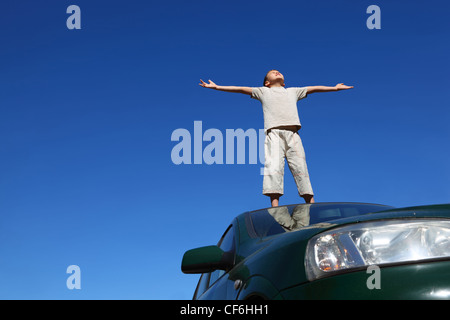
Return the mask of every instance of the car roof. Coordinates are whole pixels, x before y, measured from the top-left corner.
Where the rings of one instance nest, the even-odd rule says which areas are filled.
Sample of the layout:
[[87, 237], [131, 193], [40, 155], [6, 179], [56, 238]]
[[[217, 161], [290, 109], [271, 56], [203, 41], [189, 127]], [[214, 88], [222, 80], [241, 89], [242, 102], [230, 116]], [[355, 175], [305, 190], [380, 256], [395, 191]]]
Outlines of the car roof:
[[[326, 205], [340, 204], [338, 205], [347, 204], [354, 204], [369, 205], [384, 206], [388, 208], [396, 208], [390, 205], [373, 203], [357, 202], [316, 202], [310, 205]], [[293, 204], [283, 205], [278, 207], [288, 207], [302, 205], [309, 205], [308, 203], [295, 203]], [[271, 208], [273, 207], [268, 207], [264, 208], [248, 211], [245, 213], [253, 213], [259, 211], [266, 210]]]

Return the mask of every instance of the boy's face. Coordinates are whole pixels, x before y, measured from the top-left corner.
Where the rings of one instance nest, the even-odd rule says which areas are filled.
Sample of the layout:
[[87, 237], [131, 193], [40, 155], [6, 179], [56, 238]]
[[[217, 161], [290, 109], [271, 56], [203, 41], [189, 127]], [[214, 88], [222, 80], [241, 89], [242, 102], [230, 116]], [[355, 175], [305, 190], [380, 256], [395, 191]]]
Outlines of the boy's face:
[[277, 70], [272, 70], [268, 72], [266, 76], [266, 80], [265, 85], [269, 87], [274, 86], [272, 85], [278, 84], [282, 86], [284, 86], [284, 76]]

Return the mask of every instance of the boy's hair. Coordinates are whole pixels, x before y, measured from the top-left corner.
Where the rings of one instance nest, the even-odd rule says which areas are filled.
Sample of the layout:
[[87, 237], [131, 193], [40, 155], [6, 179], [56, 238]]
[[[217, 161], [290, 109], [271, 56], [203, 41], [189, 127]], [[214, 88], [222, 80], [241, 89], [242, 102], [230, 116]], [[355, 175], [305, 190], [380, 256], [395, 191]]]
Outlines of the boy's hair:
[[265, 84], [267, 80], [267, 76], [269, 72], [270, 74], [270, 72], [275, 70], [277, 69], [273, 69], [269, 70], [266, 74], [266, 75], [264, 79], [263, 86], [267, 86]]

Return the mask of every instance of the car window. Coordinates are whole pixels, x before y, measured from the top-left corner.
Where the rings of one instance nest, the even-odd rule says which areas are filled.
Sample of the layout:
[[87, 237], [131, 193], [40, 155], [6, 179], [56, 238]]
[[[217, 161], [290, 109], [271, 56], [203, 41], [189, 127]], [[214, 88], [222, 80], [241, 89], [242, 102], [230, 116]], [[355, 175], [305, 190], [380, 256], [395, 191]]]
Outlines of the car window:
[[233, 225], [230, 225], [222, 237], [218, 244], [219, 248], [220, 248], [225, 252], [229, 252], [234, 251], [234, 230]]
[[[206, 273], [202, 275], [199, 281], [194, 295], [194, 299], [196, 299], [202, 295], [208, 288], [222, 276], [225, 274], [225, 270], [217, 270], [210, 273]], [[227, 229], [224, 234], [219, 241], [217, 245], [220, 248], [225, 252], [235, 252], [235, 238], [233, 225], [230, 225]]]
[[210, 273], [206, 273], [202, 274], [199, 280], [196, 290], [194, 294], [194, 300], [196, 299], [206, 291], [208, 287]]
[[[234, 229], [232, 225], [230, 225], [226, 232], [224, 234], [221, 239], [217, 245], [225, 252], [234, 252], [235, 248], [234, 239], [235, 239], [234, 234]], [[224, 275], [226, 271], [224, 270], [216, 270], [211, 273], [209, 284], [210, 286], [222, 276]]]
[[255, 211], [248, 213], [250, 217], [247, 227], [251, 236], [264, 237], [281, 233], [295, 231], [301, 228], [311, 225], [326, 222], [333, 220], [382, 211], [394, 208], [389, 206], [373, 204], [353, 203], [319, 203], [317, 204], [305, 204], [285, 206], [264, 209]]

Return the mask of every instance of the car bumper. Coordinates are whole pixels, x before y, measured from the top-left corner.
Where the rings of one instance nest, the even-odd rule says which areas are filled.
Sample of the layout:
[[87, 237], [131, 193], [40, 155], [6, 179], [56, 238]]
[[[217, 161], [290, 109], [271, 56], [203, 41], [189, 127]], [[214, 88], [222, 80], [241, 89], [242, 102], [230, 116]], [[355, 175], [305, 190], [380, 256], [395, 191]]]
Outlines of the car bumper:
[[[383, 267], [379, 269], [378, 278], [374, 271], [370, 272], [366, 270], [347, 273], [333, 276], [302, 284], [280, 291], [280, 298], [285, 299], [383, 299], [391, 300], [398, 299], [416, 299], [420, 300], [431, 299], [450, 299], [450, 261], [435, 261], [421, 263]], [[377, 281], [380, 288], [372, 287]]]

